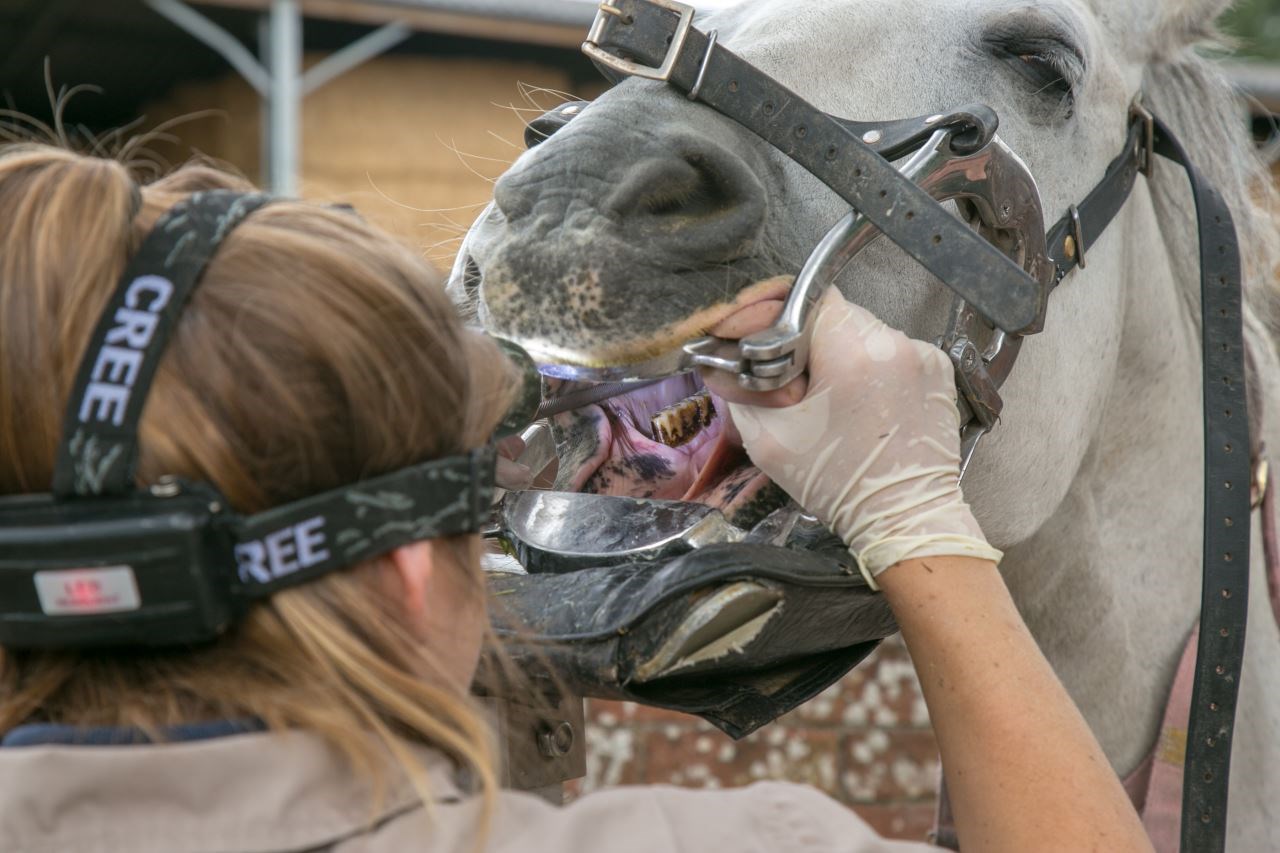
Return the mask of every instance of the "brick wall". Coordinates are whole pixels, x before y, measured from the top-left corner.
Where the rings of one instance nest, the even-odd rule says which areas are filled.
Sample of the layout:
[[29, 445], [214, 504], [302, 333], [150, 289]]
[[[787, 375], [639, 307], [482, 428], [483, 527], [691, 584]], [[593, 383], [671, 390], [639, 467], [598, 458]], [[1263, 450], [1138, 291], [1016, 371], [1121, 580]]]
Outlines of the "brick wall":
[[847, 677], [783, 719], [737, 742], [697, 718], [623, 702], [597, 701], [588, 702], [588, 774], [574, 789], [575, 794], [612, 786], [634, 784], [670, 784], [693, 788], [739, 787], [763, 779], [785, 779], [812, 785], [853, 808], [884, 836], [922, 840], [931, 826], [938, 768], [936, 746], [915, 674], [903, 645], [896, 638], [886, 643]]

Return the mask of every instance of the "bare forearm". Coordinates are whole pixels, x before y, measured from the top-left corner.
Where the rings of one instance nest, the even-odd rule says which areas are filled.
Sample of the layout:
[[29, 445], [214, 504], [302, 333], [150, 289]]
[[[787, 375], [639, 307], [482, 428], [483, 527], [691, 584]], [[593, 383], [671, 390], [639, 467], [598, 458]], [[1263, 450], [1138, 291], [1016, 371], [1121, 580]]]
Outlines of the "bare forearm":
[[880, 575], [879, 582], [894, 611], [918, 673], [939, 743], [958, 827], [966, 851], [1043, 850], [1048, 838], [1060, 849], [1122, 851], [1151, 849], [1139, 820], [1095, 738], [1036, 645], [1015, 608], [993, 562], [954, 557], [928, 557], [899, 564]]

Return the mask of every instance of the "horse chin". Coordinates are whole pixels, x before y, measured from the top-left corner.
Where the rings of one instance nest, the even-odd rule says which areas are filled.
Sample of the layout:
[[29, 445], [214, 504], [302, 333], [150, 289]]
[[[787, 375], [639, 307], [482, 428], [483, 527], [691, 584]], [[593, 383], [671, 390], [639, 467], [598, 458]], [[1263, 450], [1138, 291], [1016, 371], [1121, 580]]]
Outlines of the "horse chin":
[[[556, 416], [552, 424], [563, 448], [557, 487], [567, 491], [662, 500], [693, 501], [719, 509], [728, 521], [747, 530], [786, 502], [787, 495], [750, 462], [728, 414], [727, 404], [707, 391], [694, 374], [685, 374], [601, 403]], [[653, 416], [696, 397], [701, 397], [701, 411], [711, 414], [704, 426], [690, 425], [678, 447], [665, 443], [654, 434]], [[587, 453], [573, 453], [569, 445], [591, 448]], [[573, 389], [566, 385], [558, 389], [561, 394]]]

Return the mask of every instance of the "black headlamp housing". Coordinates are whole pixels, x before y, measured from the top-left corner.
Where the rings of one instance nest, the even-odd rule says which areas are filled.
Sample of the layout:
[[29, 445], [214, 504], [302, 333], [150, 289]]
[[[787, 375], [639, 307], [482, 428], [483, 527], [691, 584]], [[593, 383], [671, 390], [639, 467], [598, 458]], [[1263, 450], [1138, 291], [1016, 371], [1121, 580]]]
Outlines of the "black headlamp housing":
[[51, 495], [24, 495], [0, 500], [0, 646], [11, 648], [49, 648], [194, 644], [216, 639], [233, 622], [245, 605], [233, 598], [235, 540], [220, 497], [208, 485], [172, 482], [157, 490], [164, 496], [146, 492], [85, 502], [58, 501]]

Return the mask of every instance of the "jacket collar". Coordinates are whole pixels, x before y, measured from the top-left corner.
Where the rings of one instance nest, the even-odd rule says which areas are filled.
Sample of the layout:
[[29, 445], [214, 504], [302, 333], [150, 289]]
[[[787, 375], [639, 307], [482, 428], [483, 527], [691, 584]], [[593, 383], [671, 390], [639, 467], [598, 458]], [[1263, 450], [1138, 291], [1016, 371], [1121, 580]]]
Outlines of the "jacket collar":
[[[0, 750], [0, 850], [57, 851], [88, 849], [125, 849], [139, 853], [218, 851], [237, 853], [323, 848], [422, 805], [407, 777], [391, 770], [380, 799], [339, 754], [313, 733], [289, 732], [244, 734], [172, 744], [109, 746], [42, 745]], [[437, 750], [414, 748], [438, 802], [458, 801], [463, 797], [449, 761]]]

